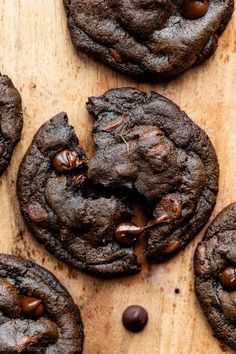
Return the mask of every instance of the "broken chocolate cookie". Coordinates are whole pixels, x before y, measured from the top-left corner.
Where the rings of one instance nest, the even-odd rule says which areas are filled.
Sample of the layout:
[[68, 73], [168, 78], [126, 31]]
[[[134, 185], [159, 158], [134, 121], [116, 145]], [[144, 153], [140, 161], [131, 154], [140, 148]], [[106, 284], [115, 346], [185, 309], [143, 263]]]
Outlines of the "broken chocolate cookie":
[[204, 314], [213, 330], [214, 336], [235, 350], [236, 350], [236, 339], [235, 335], [236, 327], [236, 240], [236, 203], [233, 203], [222, 210], [213, 221], [206, 232], [202, 240], [199, 244], [196, 249], [194, 261], [195, 279], [195, 289], [197, 297], [203, 310]]
[[112, 68], [127, 74], [143, 76], [156, 76], [160, 78], [170, 77], [182, 72], [194, 65], [207, 59], [215, 52], [220, 34], [223, 32], [232, 14], [234, 4], [233, 0], [220, 1], [216, 0], [106, 0], [102, 1], [92, 0], [64, 0], [67, 16], [69, 29], [73, 44], [78, 51], [84, 51], [107, 64]]
[[50, 272], [32, 262], [21, 259], [23, 258], [8, 255], [0, 254], [0, 353], [4, 354], [9, 353], [15, 354], [16, 353], [55, 354], [61, 353], [66, 354], [81, 354], [83, 346], [83, 326], [79, 310], [66, 290]]
[[[38, 240], [53, 254], [58, 258], [81, 270], [107, 277], [138, 272], [140, 268], [134, 250], [137, 239], [142, 236], [146, 239], [146, 255], [149, 262], [161, 262], [168, 259], [185, 247], [206, 223], [214, 206], [218, 189], [218, 164], [214, 149], [207, 135], [182, 112], [173, 102], [153, 92], [147, 93], [130, 88], [107, 91], [103, 96], [90, 98], [86, 108], [95, 118], [93, 137], [95, 145], [95, 154], [89, 161], [80, 147], [73, 128], [69, 126], [66, 114], [61, 113], [44, 124], [37, 133], [21, 165], [18, 176], [18, 193], [21, 209], [29, 228]], [[134, 224], [132, 206], [134, 201], [142, 207], [147, 221], [142, 227]]]
[[23, 119], [21, 101], [21, 97], [19, 93], [13, 84], [9, 77], [0, 74], [0, 175], [4, 172], [8, 165], [10, 161], [15, 145], [19, 142], [21, 134], [23, 123]]

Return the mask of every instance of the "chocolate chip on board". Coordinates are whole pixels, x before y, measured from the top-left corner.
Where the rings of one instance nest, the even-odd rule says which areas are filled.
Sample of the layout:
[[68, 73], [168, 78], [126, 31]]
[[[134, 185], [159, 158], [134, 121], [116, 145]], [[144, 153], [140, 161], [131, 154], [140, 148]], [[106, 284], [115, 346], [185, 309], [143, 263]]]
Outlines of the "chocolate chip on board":
[[137, 305], [130, 305], [123, 313], [122, 318], [123, 324], [127, 330], [131, 331], [132, 332], [140, 332], [146, 325], [148, 321], [148, 314], [146, 310], [141, 306]]

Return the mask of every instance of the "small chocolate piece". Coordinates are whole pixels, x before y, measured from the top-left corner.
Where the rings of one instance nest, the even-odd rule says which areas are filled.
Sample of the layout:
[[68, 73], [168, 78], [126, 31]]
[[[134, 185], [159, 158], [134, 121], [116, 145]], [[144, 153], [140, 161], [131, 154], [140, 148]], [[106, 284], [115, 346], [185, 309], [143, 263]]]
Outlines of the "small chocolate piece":
[[186, 0], [184, 1], [183, 10], [183, 14], [185, 18], [192, 19], [197, 19], [205, 15], [208, 10], [208, 0]]
[[31, 347], [38, 343], [37, 339], [36, 339], [31, 336], [23, 336], [25, 337], [21, 338], [17, 345], [17, 353], [22, 353], [24, 352]]
[[122, 57], [118, 51], [114, 49], [111, 49], [110, 52], [112, 56], [115, 60], [117, 63], [122, 63], [123, 60]]
[[40, 223], [44, 222], [48, 220], [48, 216], [46, 211], [38, 202], [34, 202], [29, 205], [28, 210], [29, 217], [33, 222]]
[[137, 305], [130, 305], [124, 312], [122, 318], [123, 323], [126, 329], [132, 332], [138, 332], [142, 330], [146, 325], [148, 321], [148, 314], [146, 310], [141, 306]]
[[24, 314], [33, 319], [37, 319], [41, 317], [45, 311], [44, 304], [43, 306], [42, 300], [33, 297], [27, 296], [22, 299], [22, 307]]
[[85, 182], [87, 178], [87, 176], [85, 174], [81, 173], [79, 174], [77, 174], [73, 176], [72, 181], [74, 185], [77, 185], [82, 186]]
[[78, 153], [75, 151], [68, 150], [64, 150], [56, 154], [53, 160], [53, 166], [57, 172], [61, 172], [69, 171], [76, 168], [81, 165], [86, 163], [86, 160], [80, 160]]
[[102, 131], [106, 132], [110, 132], [117, 128], [123, 123], [124, 119], [124, 117], [123, 116], [119, 116], [113, 121], [112, 121], [103, 128]]
[[164, 214], [158, 218], [154, 220], [149, 221], [146, 226], [140, 227], [138, 226], [133, 223], [129, 222], [127, 222], [119, 224], [115, 230], [115, 237], [117, 242], [124, 246], [130, 246], [135, 243], [140, 234], [146, 230], [151, 228], [155, 226], [156, 225], [170, 221], [171, 219]]
[[172, 254], [177, 250], [181, 243], [181, 240], [177, 240], [179, 239], [176, 240], [168, 245], [168, 246], [163, 248], [162, 252], [165, 254]]
[[1, 279], [0, 280], [0, 310], [4, 315], [9, 317], [12, 318], [19, 316], [21, 313], [21, 302], [20, 295], [16, 288], [10, 283], [5, 280]]
[[136, 241], [138, 237], [145, 229], [145, 227], [140, 227], [130, 222], [125, 222], [127, 223], [122, 223], [119, 225], [117, 227], [115, 231], [115, 237], [117, 242], [123, 246], [131, 246]]
[[164, 132], [157, 128], [154, 128], [150, 129], [146, 131], [145, 131], [139, 136], [139, 140], [149, 139], [156, 136], [163, 136], [165, 135]]
[[156, 218], [155, 222], [158, 224], [161, 222], [170, 222], [181, 218], [182, 214], [182, 211], [181, 204], [178, 199], [173, 196], [169, 195], [167, 195], [158, 203], [154, 211], [154, 215]]
[[235, 291], [236, 289], [236, 268], [234, 267], [226, 267], [223, 272], [219, 274], [219, 276], [220, 282], [223, 288], [230, 291]]

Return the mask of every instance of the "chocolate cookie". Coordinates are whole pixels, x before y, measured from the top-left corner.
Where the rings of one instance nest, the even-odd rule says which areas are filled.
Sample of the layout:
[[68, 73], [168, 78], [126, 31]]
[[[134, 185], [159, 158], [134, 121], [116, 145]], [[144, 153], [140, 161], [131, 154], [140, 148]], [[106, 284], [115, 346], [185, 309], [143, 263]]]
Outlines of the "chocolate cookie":
[[9, 353], [60, 354], [78, 354], [82, 353], [83, 341], [83, 327], [79, 310], [66, 290], [50, 272], [32, 262], [21, 259], [23, 258], [8, 255], [0, 254], [0, 353], [4, 354]]
[[9, 77], [0, 75], [0, 176], [7, 167], [9, 163], [15, 146], [20, 139], [23, 122], [22, 110], [21, 103], [21, 98], [19, 93], [13, 84]]
[[197, 297], [202, 307], [204, 314], [213, 330], [214, 336], [236, 350], [236, 294], [236, 203], [233, 203], [222, 210], [210, 225], [202, 241], [197, 247], [194, 260], [195, 276], [195, 289]]
[[[93, 114], [96, 120], [93, 131], [93, 137], [96, 148], [93, 158], [88, 160], [80, 147], [73, 128], [68, 125], [66, 114], [62, 113], [43, 125], [36, 135], [21, 165], [18, 176], [18, 194], [22, 211], [26, 221], [35, 237], [55, 256], [77, 268], [105, 276], [110, 276], [135, 273], [141, 269], [134, 252], [135, 242], [142, 232], [147, 242], [146, 255], [149, 261], [160, 262], [168, 259], [184, 247], [206, 223], [214, 206], [218, 187], [218, 164], [214, 149], [207, 135], [197, 126], [171, 101], [153, 92], [147, 93], [130, 88], [107, 91], [103, 96], [90, 98], [86, 108]], [[138, 202], [146, 214], [147, 222], [142, 228], [132, 222], [132, 201]]]
[[64, 0], [68, 21], [68, 25], [73, 43], [76, 49], [84, 51], [107, 64], [112, 68], [128, 74], [143, 76], [157, 76], [161, 78], [170, 77], [186, 70], [192, 66], [209, 58], [216, 50], [219, 35], [223, 32], [232, 14], [234, 5], [233, 0], [132, 0], [106, 0], [102, 1], [92, 0]]

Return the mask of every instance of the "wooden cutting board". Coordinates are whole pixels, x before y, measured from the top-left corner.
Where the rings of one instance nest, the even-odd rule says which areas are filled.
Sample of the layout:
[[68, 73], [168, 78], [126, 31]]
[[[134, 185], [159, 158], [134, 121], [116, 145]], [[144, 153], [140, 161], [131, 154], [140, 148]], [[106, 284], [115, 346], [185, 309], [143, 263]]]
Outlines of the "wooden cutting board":
[[[85, 103], [88, 96], [101, 94], [107, 89], [125, 86], [132, 86], [146, 90], [152, 89], [174, 100], [198, 124], [203, 128], [210, 137], [216, 149], [220, 164], [220, 190], [216, 207], [213, 216], [229, 203], [236, 200], [236, 20], [232, 20], [219, 42], [219, 48], [215, 56], [199, 68], [194, 68], [168, 84], [144, 84], [120, 75], [84, 56], [78, 57], [70, 42], [62, 0], [0, 0], [0, 71], [10, 76], [21, 93], [23, 99], [24, 115], [24, 127], [21, 141], [16, 149], [9, 168], [0, 180], [0, 251], [23, 256], [37, 262], [53, 272], [68, 289], [81, 309], [85, 327], [86, 340], [83, 354], [218, 354], [225, 350], [228, 354], [233, 352], [220, 346], [218, 341], [214, 339], [197, 303], [193, 288], [192, 260], [194, 250], [202, 234], [197, 237], [185, 251], [166, 264], [149, 266], [146, 264], [139, 275], [114, 281], [102, 281], [72, 270], [49, 255], [32, 237], [27, 230], [20, 214], [16, 193], [16, 176], [19, 164], [37, 129], [54, 114], [63, 110], [67, 112], [71, 122], [75, 127], [82, 145], [89, 155], [92, 149], [91, 130], [92, 119], [85, 110]], [[142, 333], [133, 335], [124, 330], [121, 324], [121, 315], [126, 306], [136, 303], [147, 308], [150, 320], [146, 328]], [[175, 293], [175, 287], [180, 289], [179, 295]]]

